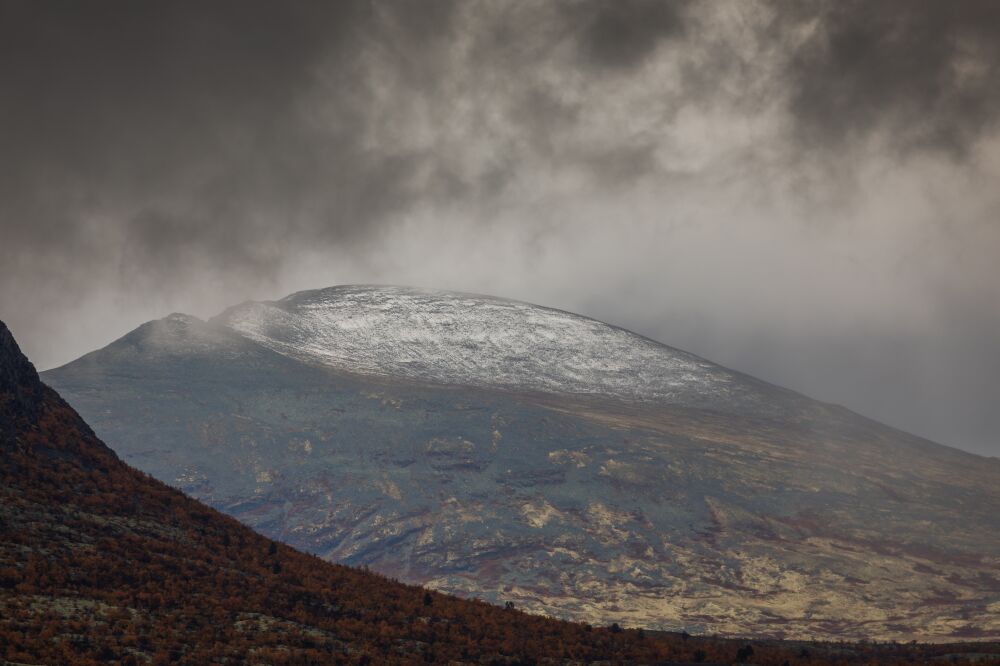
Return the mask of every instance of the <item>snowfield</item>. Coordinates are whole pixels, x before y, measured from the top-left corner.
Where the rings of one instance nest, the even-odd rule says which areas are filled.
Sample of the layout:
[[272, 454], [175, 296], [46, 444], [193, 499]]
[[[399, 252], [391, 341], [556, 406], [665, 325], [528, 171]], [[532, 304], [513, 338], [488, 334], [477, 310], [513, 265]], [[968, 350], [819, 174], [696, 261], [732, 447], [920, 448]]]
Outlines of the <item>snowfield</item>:
[[760, 406], [769, 387], [695, 356], [610, 325], [578, 315], [521, 302], [477, 295], [382, 286], [341, 286], [295, 293], [278, 301], [244, 303], [227, 310], [213, 320], [274, 351], [303, 361], [357, 373], [439, 383], [533, 392], [600, 395], [631, 401], [660, 401], [695, 406], [722, 401], [747, 407]]

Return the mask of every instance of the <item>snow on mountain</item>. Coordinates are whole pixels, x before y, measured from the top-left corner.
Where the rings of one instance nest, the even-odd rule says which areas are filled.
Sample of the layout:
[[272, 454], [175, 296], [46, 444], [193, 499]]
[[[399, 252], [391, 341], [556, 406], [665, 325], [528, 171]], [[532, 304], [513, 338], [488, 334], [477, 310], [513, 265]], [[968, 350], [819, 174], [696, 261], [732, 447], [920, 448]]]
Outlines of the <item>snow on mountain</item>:
[[299, 292], [277, 301], [243, 303], [227, 310], [214, 320], [276, 352], [311, 363], [351, 372], [440, 383], [533, 392], [602, 395], [626, 400], [661, 401], [695, 406], [718, 401], [760, 406], [763, 391], [773, 388], [686, 353], [617, 327], [571, 313], [511, 300], [469, 294], [384, 286], [341, 286]]

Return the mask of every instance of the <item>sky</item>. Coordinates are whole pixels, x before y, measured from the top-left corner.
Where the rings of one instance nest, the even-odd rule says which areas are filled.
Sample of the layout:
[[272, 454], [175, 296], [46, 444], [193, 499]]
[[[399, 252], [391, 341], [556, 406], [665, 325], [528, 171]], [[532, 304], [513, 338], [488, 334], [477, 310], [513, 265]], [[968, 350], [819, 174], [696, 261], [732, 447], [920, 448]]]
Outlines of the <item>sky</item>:
[[52, 368], [111, 341], [145, 321], [179, 310], [206, 318], [242, 300], [278, 298], [296, 290], [350, 283], [400, 284], [511, 297], [589, 315], [934, 440], [985, 455], [1000, 454], [1000, 3], [989, 0], [782, 1], [561, 0], [268, 2], [249, 0], [110, 1], [0, 0], [0, 314], [38, 367]]

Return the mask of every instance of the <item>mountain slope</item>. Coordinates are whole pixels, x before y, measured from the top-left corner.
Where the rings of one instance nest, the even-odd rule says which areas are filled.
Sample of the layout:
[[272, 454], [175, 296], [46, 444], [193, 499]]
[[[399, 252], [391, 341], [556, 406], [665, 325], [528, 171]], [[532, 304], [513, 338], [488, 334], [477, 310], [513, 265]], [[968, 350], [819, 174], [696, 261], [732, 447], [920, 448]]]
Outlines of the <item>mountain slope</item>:
[[[301, 293], [271, 304], [243, 304], [208, 323], [181, 315], [150, 323], [103, 349], [45, 375], [129, 462], [272, 536], [333, 561], [367, 565], [401, 579], [573, 619], [692, 631], [781, 637], [980, 638], [1000, 636], [1000, 463], [935, 444], [591, 320], [496, 299], [361, 286]], [[630, 367], [647, 377], [626, 391], [629, 374], [590, 374], [577, 370], [604, 353], [607, 367]], [[506, 373], [493, 370], [524, 348], [534, 355]], [[513, 311], [502, 316], [465, 314], [481, 309]], [[361, 360], [348, 373], [346, 349]], [[568, 327], [577, 331], [564, 341], [556, 332]], [[590, 390], [572, 388], [585, 377]], [[530, 342], [510, 341], [511, 330]]]
[[[122, 463], [56, 393], [43, 385], [0, 321], [0, 655], [2, 663], [90, 664], [331, 663], [558, 663], [598, 659], [650, 661], [693, 658], [695, 648], [711, 657], [730, 659], [736, 646], [708, 641], [689, 644], [676, 637], [647, 638], [637, 633], [594, 629], [430, 593], [368, 573], [326, 563], [273, 542]], [[758, 646], [757, 653], [770, 664], [789, 656], [781, 649]]]

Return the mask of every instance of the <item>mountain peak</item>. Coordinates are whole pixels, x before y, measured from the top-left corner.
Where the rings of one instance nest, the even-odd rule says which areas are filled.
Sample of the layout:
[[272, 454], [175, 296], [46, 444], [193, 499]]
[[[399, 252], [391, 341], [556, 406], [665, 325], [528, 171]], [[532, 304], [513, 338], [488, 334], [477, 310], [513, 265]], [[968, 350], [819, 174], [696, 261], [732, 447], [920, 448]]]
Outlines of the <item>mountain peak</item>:
[[32, 363], [25, 357], [7, 326], [0, 320], [0, 435], [5, 443], [16, 434], [17, 424], [26, 417], [31, 420], [37, 413], [43, 396], [44, 388]]
[[719, 407], [755, 414], [766, 408], [775, 388], [697, 357], [616, 326], [573, 313], [524, 302], [474, 294], [377, 285], [344, 285], [294, 293], [277, 301], [247, 302], [229, 309], [211, 320], [276, 352], [309, 363], [364, 375], [403, 378], [424, 382], [521, 392], [600, 396], [618, 400], [677, 404], [695, 407]]
[[173, 312], [162, 319], [161, 321], [173, 323], [179, 325], [191, 325], [204, 324], [204, 321], [195, 316], [179, 312]]
[[32, 363], [25, 357], [9, 329], [4, 322], [0, 321], [0, 391], [6, 392], [23, 385], [38, 383], [38, 376]]
[[[117, 361], [133, 361], [137, 359], [168, 358], [180, 355], [235, 354], [245, 353], [248, 347], [256, 345], [231, 331], [188, 314], [175, 312], [162, 318], [146, 322], [103, 348], [90, 353], [80, 359], [85, 367], [95, 363]], [[71, 363], [76, 369], [80, 369], [79, 364]]]

